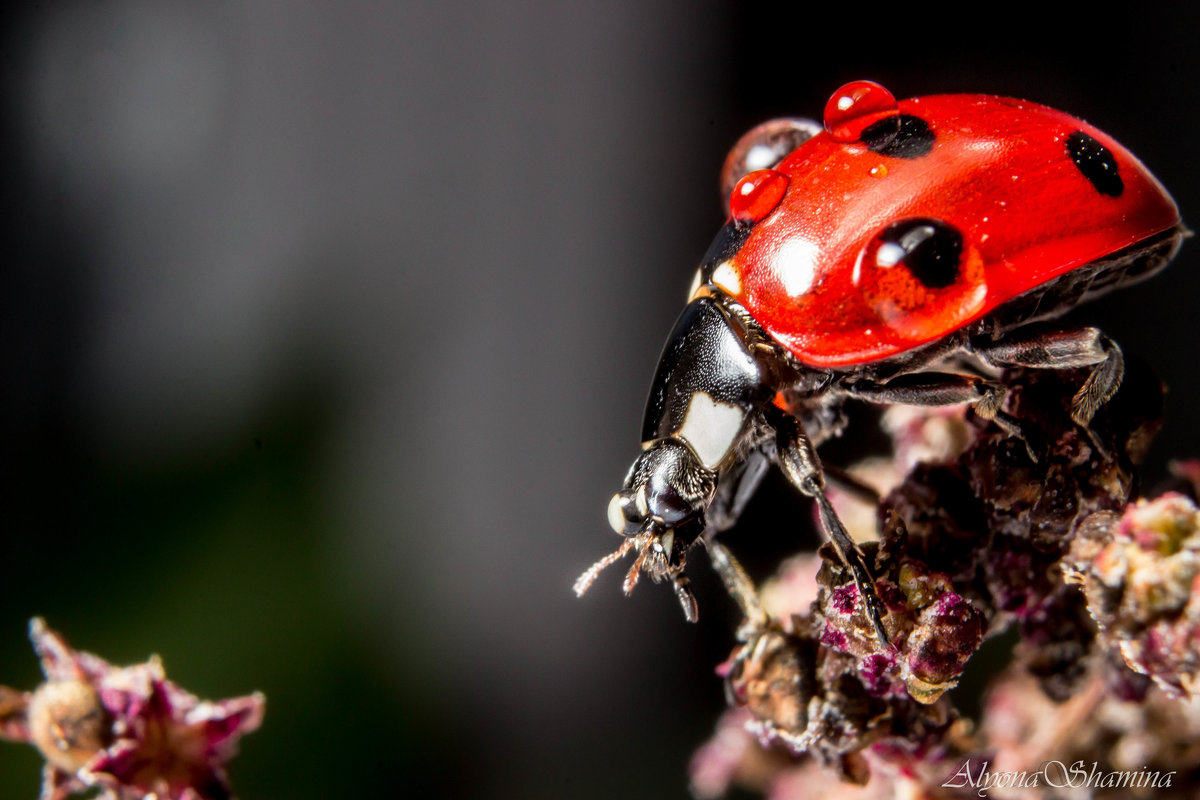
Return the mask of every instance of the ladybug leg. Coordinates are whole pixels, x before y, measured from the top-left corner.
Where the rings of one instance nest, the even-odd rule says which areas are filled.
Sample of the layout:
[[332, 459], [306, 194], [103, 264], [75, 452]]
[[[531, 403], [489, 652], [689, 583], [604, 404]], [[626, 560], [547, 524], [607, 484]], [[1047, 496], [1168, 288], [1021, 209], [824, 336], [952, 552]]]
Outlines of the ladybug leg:
[[1008, 388], [1001, 383], [974, 376], [954, 373], [919, 372], [900, 375], [885, 382], [879, 382], [869, 379], [854, 380], [843, 387], [848, 395], [871, 402], [883, 404], [900, 404], [920, 406], [942, 406], [969, 403], [977, 415], [992, 422], [1009, 434], [1024, 442], [1030, 459], [1036, 463], [1039, 459], [1030, 441], [1030, 435], [1016, 418], [1002, 410]]
[[743, 460], [722, 472], [717, 488], [715, 497], [705, 513], [706, 530], [709, 534], [708, 538], [732, 527], [739, 518], [771, 466], [771, 460], [768, 454], [759, 448], [749, 451]]
[[823, 464], [823, 470], [827, 479], [844, 491], [855, 497], [862, 502], [872, 506], [877, 506], [883, 499], [878, 489], [855, 476], [845, 469], [829, 464]]
[[739, 631], [739, 638], [744, 639], [768, 626], [769, 617], [763, 608], [753, 582], [740, 563], [724, 545], [713, 539], [709, 538], [704, 540], [714, 569], [718, 574], [727, 590], [739, 607], [744, 617], [744, 622]]
[[825, 493], [824, 475], [819, 458], [810, 440], [798, 420], [794, 416], [779, 414], [775, 425], [779, 464], [786, 477], [799, 491], [810, 497], [817, 503], [821, 526], [843, 564], [849, 569], [864, 603], [867, 615], [881, 644], [889, 647], [889, 640], [882, 619], [886, 611], [877, 593], [874, 580], [863, 553], [849, 535]]
[[991, 365], [999, 367], [1013, 366], [1048, 369], [1094, 368], [1072, 400], [1071, 416], [1074, 422], [1091, 434], [1089, 424], [1097, 411], [1110, 399], [1119, 387], [1124, 375], [1124, 367], [1121, 349], [1111, 339], [1095, 328], [1089, 327], [1075, 330], [1040, 333], [1023, 338], [1010, 338], [997, 342], [969, 343], [969, 349]]

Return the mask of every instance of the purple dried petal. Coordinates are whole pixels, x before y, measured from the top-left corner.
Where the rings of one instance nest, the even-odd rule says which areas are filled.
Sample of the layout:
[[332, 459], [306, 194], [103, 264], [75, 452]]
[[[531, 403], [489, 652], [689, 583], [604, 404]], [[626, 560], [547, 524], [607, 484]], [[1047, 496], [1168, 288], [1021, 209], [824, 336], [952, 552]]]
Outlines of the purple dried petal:
[[821, 639], [821, 644], [840, 650], [845, 650], [847, 645], [847, 637], [845, 633], [837, 629], [827, 622], [822, 632]]
[[890, 675], [894, 670], [896, 665], [894, 655], [890, 653], [874, 653], [867, 656], [859, 662], [858, 675], [869, 693], [875, 696], [884, 696], [894, 691], [895, 687]]
[[142, 745], [139, 741], [131, 739], [122, 739], [97, 756], [88, 766], [89, 772], [107, 777], [132, 773], [143, 760]]
[[0, 686], [0, 739], [22, 742], [28, 742], [30, 737], [28, 723], [25, 712], [32, 695], [2, 686]]
[[70, 680], [83, 679], [93, 683], [98, 679], [112, 670], [111, 665], [103, 659], [90, 653], [72, 650], [58, 632], [49, 629], [41, 618], [33, 618], [29, 625], [29, 637], [40, 659], [43, 672], [48, 680]]
[[187, 714], [188, 723], [203, 725], [205, 740], [214, 753], [224, 753], [234, 741], [248, 731], [256, 730], [261, 724], [265, 708], [264, 698], [260, 694], [217, 702], [202, 702]]
[[855, 610], [856, 605], [858, 598], [858, 588], [852, 583], [838, 587], [832, 591], [830, 598], [830, 602], [836, 612], [847, 615], [852, 614]]

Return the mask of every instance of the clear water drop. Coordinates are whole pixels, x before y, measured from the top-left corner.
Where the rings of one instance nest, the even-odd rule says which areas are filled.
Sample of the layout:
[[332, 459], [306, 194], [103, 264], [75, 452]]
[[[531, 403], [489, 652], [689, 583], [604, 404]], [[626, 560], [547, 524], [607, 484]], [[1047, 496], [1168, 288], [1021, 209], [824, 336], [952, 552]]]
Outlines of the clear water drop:
[[893, 124], [895, 130], [877, 131], [881, 135], [899, 133], [901, 123], [897, 101], [890, 91], [876, 82], [863, 80], [848, 83], [834, 93], [826, 105], [823, 120], [826, 131], [836, 140], [847, 143], [861, 141], [864, 130], [874, 125], [886, 126], [890, 129]]
[[764, 169], [749, 173], [736, 184], [730, 196], [730, 212], [733, 219], [740, 224], [747, 225], [755, 223], [766, 217], [778, 206], [786, 191], [789, 181], [787, 175], [772, 169]]

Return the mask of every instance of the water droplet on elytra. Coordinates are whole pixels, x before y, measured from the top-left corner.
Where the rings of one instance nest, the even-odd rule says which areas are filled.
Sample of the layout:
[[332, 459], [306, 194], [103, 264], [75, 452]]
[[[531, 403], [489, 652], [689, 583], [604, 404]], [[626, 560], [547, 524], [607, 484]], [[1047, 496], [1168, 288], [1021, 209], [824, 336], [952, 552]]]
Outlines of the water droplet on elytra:
[[844, 85], [832, 95], [825, 108], [823, 120], [826, 131], [836, 140], [849, 143], [859, 141], [865, 129], [879, 123], [895, 125], [895, 131], [899, 132], [901, 123], [897, 101], [890, 91], [874, 81], [856, 81]]
[[778, 206], [786, 191], [790, 179], [784, 174], [771, 168], [752, 172], [743, 177], [735, 186], [730, 197], [730, 214], [737, 223], [746, 225], [755, 223], [766, 217]]
[[728, 197], [737, 182], [748, 173], [756, 170], [774, 168], [793, 151], [807, 140], [821, 131], [821, 126], [811, 120], [792, 118], [782, 118], [767, 121], [757, 126], [742, 136], [730, 151], [724, 163], [721, 175], [721, 188], [723, 197]]

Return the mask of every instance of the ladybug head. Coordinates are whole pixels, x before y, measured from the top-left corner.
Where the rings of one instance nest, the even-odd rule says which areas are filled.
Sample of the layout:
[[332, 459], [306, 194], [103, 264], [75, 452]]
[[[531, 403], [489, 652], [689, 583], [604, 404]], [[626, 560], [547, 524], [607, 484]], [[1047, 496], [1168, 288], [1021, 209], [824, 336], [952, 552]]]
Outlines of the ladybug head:
[[745, 326], [714, 297], [706, 296], [691, 301], [680, 316], [664, 348], [651, 388], [643, 422], [643, 449], [631, 466], [622, 488], [610, 501], [607, 520], [615, 531], [626, 538], [620, 549], [596, 563], [576, 583], [576, 592], [582, 595], [602, 569], [636, 549], [638, 555], [623, 584], [628, 595], [643, 571], [656, 581], [670, 579], [688, 620], [696, 620], [696, 606], [684, 574], [687, 550], [704, 534], [707, 510], [714, 499], [719, 471], [732, 462], [744, 436], [752, 429], [753, 411], [765, 392], [758, 364], [748, 349]]
[[648, 524], [677, 533], [689, 545], [703, 528], [704, 510], [711, 501], [715, 485], [714, 473], [701, 465], [692, 448], [676, 437], [656, 441], [640, 454], [629, 470], [623, 489], [612, 497], [608, 510], [609, 525], [618, 533], [627, 536], [637, 535]]
[[705, 468], [688, 445], [677, 439], [670, 438], [655, 442], [636, 459], [629, 472], [622, 490], [613, 496], [608, 508], [608, 519], [615, 532], [627, 538], [619, 549], [599, 561], [580, 577], [575, 586], [577, 595], [586, 591], [600, 571], [633, 550], [637, 550], [637, 556], [624, 582], [624, 591], [628, 595], [637, 584], [640, 573], [644, 572], [656, 582], [669, 578], [687, 619], [694, 622], [698, 617], [697, 607], [684, 572], [687, 551], [704, 530], [704, 513], [712, 499], [715, 489], [715, 473]]

